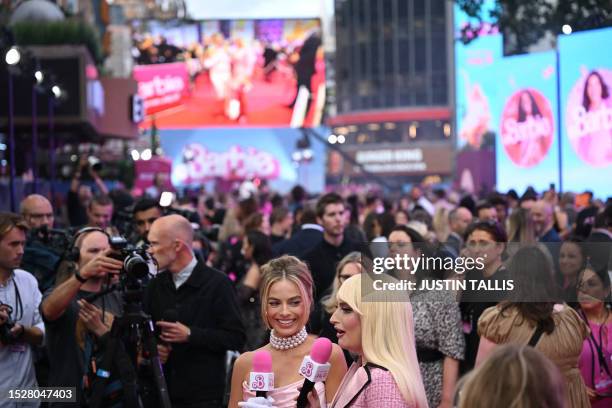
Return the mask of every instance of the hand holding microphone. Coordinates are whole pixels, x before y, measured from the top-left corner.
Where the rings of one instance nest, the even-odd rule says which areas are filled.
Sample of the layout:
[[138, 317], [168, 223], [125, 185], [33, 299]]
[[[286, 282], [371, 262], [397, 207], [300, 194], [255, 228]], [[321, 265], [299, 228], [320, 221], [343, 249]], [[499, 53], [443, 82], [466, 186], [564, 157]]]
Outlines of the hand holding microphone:
[[330, 340], [326, 338], [318, 338], [313, 345], [310, 355], [305, 357], [300, 368], [299, 372], [305, 379], [300, 391], [297, 401], [297, 408], [305, 408], [309, 405], [308, 396], [313, 389], [316, 382], [321, 382], [325, 381], [332, 365], [328, 363], [332, 352], [332, 344]]
[[274, 374], [272, 368], [272, 358], [270, 352], [262, 350], [254, 353], [252, 364], [252, 370], [249, 375], [248, 387], [251, 392], [255, 392], [256, 397], [250, 398], [246, 401], [237, 403], [239, 407], [248, 408], [268, 408], [273, 407], [274, 400], [271, 397], [267, 397], [267, 392], [274, 388]]
[[254, 353], [252, 364], [252, 370], [250, 373], [248, 386], [250, 391], [255, 392], [256, 397], [266, 397], [268, 391], [274, 390], [274, 374], [272, 368], [272, 358], [270, 352], [262, 350]]

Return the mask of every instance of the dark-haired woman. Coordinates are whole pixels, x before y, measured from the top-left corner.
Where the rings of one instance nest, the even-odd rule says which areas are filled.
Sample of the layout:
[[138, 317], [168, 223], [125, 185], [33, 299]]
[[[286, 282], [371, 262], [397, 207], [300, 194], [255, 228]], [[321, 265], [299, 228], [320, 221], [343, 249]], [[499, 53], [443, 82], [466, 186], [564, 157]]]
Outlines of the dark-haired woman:
[[557, 365], [565, 378], [567, 407], [586, 408], [590, 406], [587, 390], [578, 367], [578, 361], [588, 330], [587, 325], [573, 309], [564, 304], [556, 304], [556, 282], [553, 272], [552, 260], [539, 246], [527, 246], [518, 250], [507, 266], [515, 287], [507, 300], [484, 311], [478, 323], [478, 332], [481, 337], [476, 364], [482, 363], [499, 344], [510, 344], [531, 345], [541, 352]]
[[[506, 247], [507, 239], [505, 231], [498, 222], [477, 222], [469, 226], [466, 231], [465, 238], [466, 248], [461, 255], [482, 262], [484, 269], [473, 268], [466, 273], [465, 280], [470, 281], [484, 281], [487, 286], [498, 287], [504, 287], [509, 276], [502, 259]], [[465, 357], [460, 366], [460, 370], [463, 375], [474, 367], [480, 339], [477, 332], [478, 320], [485, 309], [495, 305], [506, 297], [505, 291], [478, 291], [470, 285], [462, 292], [460, 307], [464, 333], [466, 342]]]
[[598, 271], [588, 265], [579, 275], [577, 288], [578, 294], [578, 311], [590, 327], [590, 333], [584, 342], [579, 362], [579, 366], [584, 380], [587, 386], [590, 399], [593, 408], [612, 407], [612, 313], [610, 309], [611, 291], [610, 278], [606, 269], [601, 267]]
[[559, 279], [562, 292], [562, 299], [566, 302], [573, 304], [577, 299], [577, 291], [578, 275], [585, 266], [587, 258], [583, 239], [578, 237], [571, 237], [564, 241], [561, 245], [559, 253], [559, 270], [560, 274]]
[[237, 286], [237, 294], [240, 308], [247, 335], [247, 341], [245, 347], [248, 351], [253, 350], [266, 343], [266, 330], [259, 316], [260, 312], [260, 303], [258, 294], [261, 278], [261, 266], [267, 263], [272, 257], [271, 243], [267, 235], [257, 230], [252, 230], [247, 233], [243, 240], [241, 253], [250, 265], [244, 278]]

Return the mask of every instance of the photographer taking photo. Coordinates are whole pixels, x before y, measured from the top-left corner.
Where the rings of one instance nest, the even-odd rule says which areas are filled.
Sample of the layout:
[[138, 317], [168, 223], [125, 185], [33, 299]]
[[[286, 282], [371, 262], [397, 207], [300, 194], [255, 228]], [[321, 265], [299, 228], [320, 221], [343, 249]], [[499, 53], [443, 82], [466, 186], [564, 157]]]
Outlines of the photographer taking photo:
[[[27, 226], [20, 216], [10, 213], [0, 213], [0, 384], [4, 390], [21, 388], [36, 388], [37, 384], [33, 361], [33, 347], [43, 344], [44, 328], [38, 309], [41, 299], [36, 280], [30, 273], [19, 269], [25, 246]], [[14, 406], [7, 401], [0, 401], [0, 407]]]
[[53, 248], [48, 241], [49, 233], [54, 228], [54, 212], [51, 204], [47, 198], [38, 194], [32, 194], [24, 198], [20, 205], [20, 212], [30, 231], [27, 235], [25, 251], [22, 261], [23, 268], [35, 276], [38, 283], [39, 290], [43, 293], [52, 286], [55, 279], [55, 275], [60, 259], [61, 253]]
[[101, 296], [91, 303], [87, 302], [84, 298], [103, 291], [105, 281], [110, 275], [119, 273], [123, 266], [122, 262], [109, 256], [112, 252], [108, 235], [98, 228], [87, 227], [77, 232], [65, 257], [67, 261], [58, 275], [55, 287], [46, 293], [40, 309], [47, 329], [47, 345], [50, 361], [50, 386], [77, 387], [77, 402], [71, 406], [82, 406], [86, 398], [84, 394], [88, 392], [97, 362], [102, 357], [104, 350], [104, 336], [111, 328], [113, 317], [121, 314], [123, 307], [122, 300], [119, 294], [112, 292]]

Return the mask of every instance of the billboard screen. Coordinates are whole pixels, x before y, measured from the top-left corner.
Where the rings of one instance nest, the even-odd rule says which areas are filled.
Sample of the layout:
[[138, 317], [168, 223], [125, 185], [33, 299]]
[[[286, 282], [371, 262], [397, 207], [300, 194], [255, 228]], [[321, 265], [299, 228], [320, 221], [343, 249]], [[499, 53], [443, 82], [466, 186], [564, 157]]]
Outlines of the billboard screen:
[[579, 192], [589, 188], [597, 197], [604, 198], [612, 195], [612, 110], [612, 59], [606, 50], [612, 42], [612, 28], [577, 33], [559, 38], [561, 85], [560, 99], [562, 104], [562, 179], [564, 189]]
[[[186, 128], [232, 126], [283, 127], [313, 126], [320, 123], [325, 93], [325, 70], [320, 30], [320, 21], [316, 19], [268, 19], [264, 20], [211, 20], [179, 25], [164, 24], [151, 21], [135, 26], [134, 42], [135, 76], [139, 83], [139, 93], [144, 99], [147, 118], [142, 126], [149, 127], [154, 119], [158, 128]], [[299, 88], [304, 88], [301, 98], [297, 97]]]
[[295, 184], [301, 184], [310, 192], [322, 192], [324, 187], [325, 167], [325, 144], [313, 140], [309, 147], [310, 160], [299, 164], [294, 160], [296, 151], [299, 151], [298, 143], [303, 137], [302, 131], [295, 129], [227, 129], [160, 130], [159, 136], [164, 155], [172, 161], [171, 181], [175, 187], [191, 187], [219, 183], [217, 187], [254, 179], [267, 180], [272, 188], [281, 192], [288, 192]]
[[489, 75], [496, 78], [496, 86], [497, 98], [491, 101], [491, 113], [496, 118], [497, 134], [495, 140], [497, 188], [503, 192], [513, 188], [520, 192], [530, 186], [539, 191], [545, 190], [552, 184], [558, 185], [559, 178], [558, 161], [556, 77], [556, 56], [554, 52], [546, 52], [503, 58], [491, 71]]

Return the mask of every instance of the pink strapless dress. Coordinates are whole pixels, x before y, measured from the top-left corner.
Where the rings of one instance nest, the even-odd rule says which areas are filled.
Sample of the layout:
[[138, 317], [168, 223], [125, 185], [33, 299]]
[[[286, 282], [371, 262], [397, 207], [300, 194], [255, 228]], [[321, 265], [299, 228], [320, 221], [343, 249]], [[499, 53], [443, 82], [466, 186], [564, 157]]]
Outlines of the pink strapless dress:
[[[300, 381], [277, 388], [276, 388], [266, 394], [274, 399], [273, 407], [280, 408], [296, 408], [296, 401], [299, 394], [298, 387], [303, 384], [303, 380]], [[325, 402], [325, 387], [324, 383], [320, 382], [315, 384], [315, 388], [319, 396], [322, 406]], [[255, 393], [249, 390], [246, 381], [243, 384], [243, 401], [249, 400], [247, 398], [255, 397]]]

